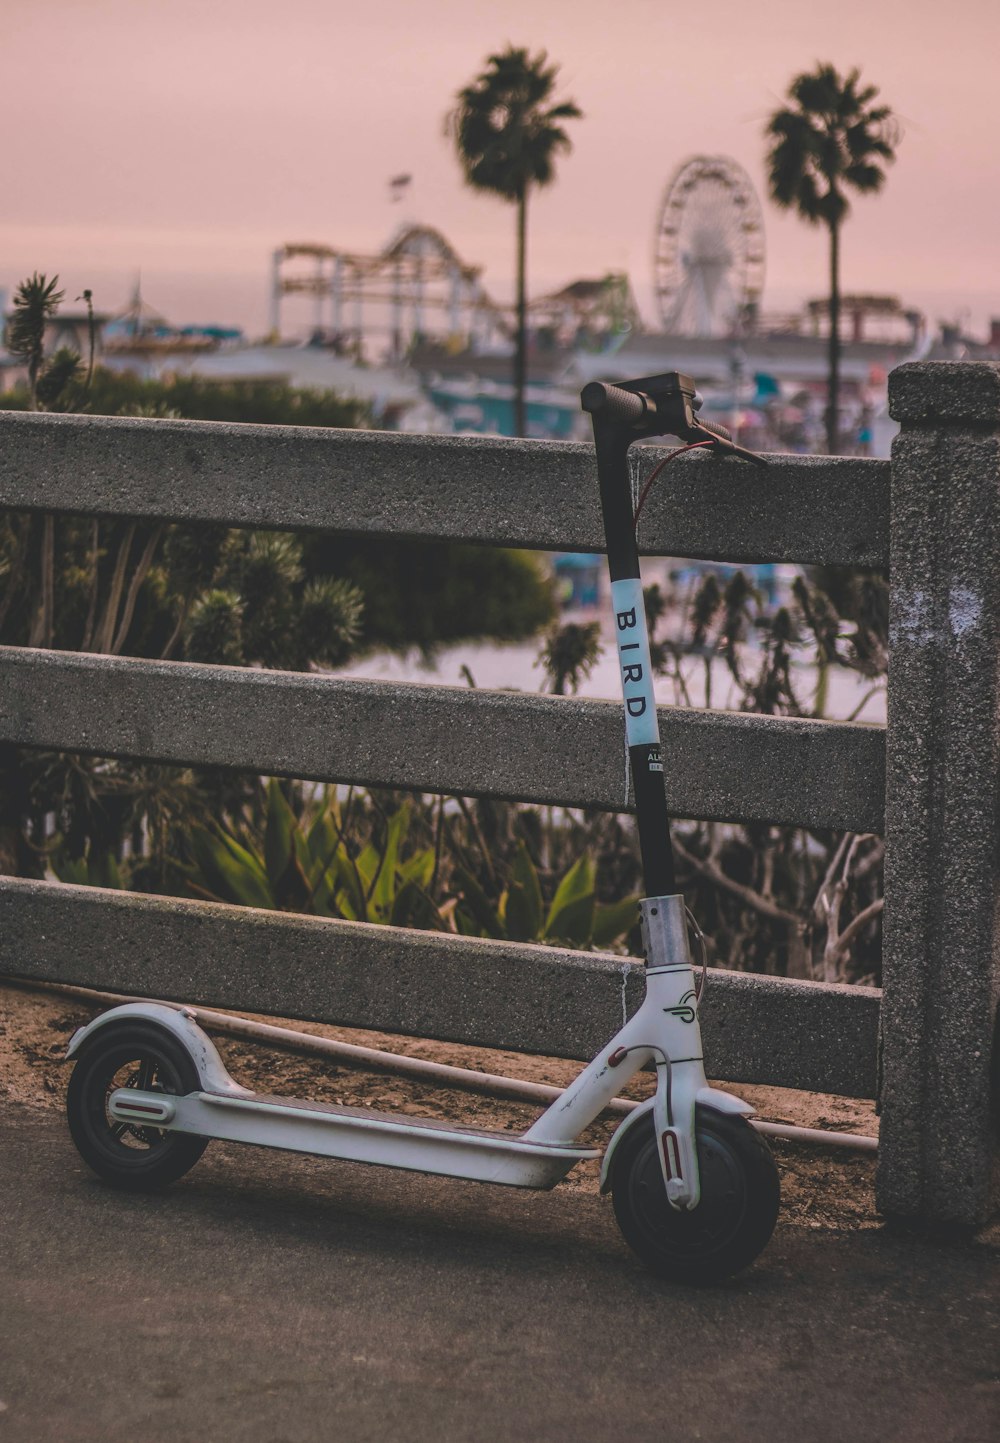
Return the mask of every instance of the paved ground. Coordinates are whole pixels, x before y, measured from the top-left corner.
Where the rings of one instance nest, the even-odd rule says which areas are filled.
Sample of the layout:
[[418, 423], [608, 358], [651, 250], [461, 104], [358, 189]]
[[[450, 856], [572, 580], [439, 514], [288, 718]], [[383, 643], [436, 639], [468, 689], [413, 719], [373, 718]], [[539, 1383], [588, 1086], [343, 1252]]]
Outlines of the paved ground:
[[625, 1443], [644, 1438], [811, 1443], [876, 1440], [880, 1443], [986, 1443], [1000, 1435], [1000, 1343], [997, 1330], [998, 1253], [982, 1246], [918, 1242], [876, 1230], [847, 1233], [784, 1227], [746, 1278], [706, 1292], [672, 1288], [644, 1276], [618, 1239], [609, 1208], [593, 1194], [526, 1194], [214, 1144], [190, 1176], [161, 1198], [130, 1198], [93, 1181], [67, 1140], [59, 1114], [9, 1104], [0, 1115], [0, 1404], [2, 1443], [307, 1443], [330, 1440], [414, 1443]]

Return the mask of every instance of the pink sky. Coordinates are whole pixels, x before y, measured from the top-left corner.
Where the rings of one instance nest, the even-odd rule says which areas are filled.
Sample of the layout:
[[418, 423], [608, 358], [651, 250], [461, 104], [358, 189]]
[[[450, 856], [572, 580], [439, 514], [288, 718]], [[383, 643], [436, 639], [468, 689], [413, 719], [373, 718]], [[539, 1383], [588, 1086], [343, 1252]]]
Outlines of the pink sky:
[[[84, 0], [4, 0], [4, 81], [0, 91], [0, 286], [8, 288], [33, 268], [61, 274], [71, 298], [89, 284], [101, 309], [120, 308], [141, 268], [146, 298], [175, 321], [219, 321], [266, 329], [268, 256], [284, 240], [313, 240], [360, 250], [379, 250], [402, 217], [438, 227], [501, 300], [512, 290], [513, 217], [506, 206], [465, 189], [441, 125], [453, 95], [506, 42], [546, 50], [560, 66], [560, 88], [586, 112], [554, 186], [534, 199], [530, 237], [530, 289], [535, 295], [580, 276], [627, 268], [649, 319], [653, 226], [664, 184], [678, 163], [693, 153], [727, 153], [745, 166], [764, 195], [762, 126], [795, 73], [824, 58], [845, 69], [857, 64], [901, 117], [905, 132], [883, 196], [858, 200], [842, 247], [844, 288], [891, 292], [939, 317], [967, 316], [977, 329], [1000, 310], [1000, 179], [996, 155], [1000, 0], [840, 0], [820, 8], [804, 0], [704, 0], [683, 7], [674, 0], [515, 0], [385, 0], [356, 6], [333, 0]], [[825, 236], [764, 203], [768, 252], [765, 309], [780, 309], [825, 289]], [[406, 206], [390, 206], [386, 181], [401, 171], [415, 176]]]

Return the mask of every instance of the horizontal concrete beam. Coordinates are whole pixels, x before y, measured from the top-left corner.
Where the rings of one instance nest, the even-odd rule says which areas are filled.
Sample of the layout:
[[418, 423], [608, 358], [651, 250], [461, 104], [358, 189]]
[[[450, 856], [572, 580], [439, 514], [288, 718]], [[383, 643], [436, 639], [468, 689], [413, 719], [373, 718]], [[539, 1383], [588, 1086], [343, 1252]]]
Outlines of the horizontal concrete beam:
[[[0, 413], [0, 506], [183, 521], [213, 521], [238, 526], [452, 540], [553, 550], [602, 552], [604, 543], [598, 505], [593, 447], [582, 444], [146, 419]], [[888, 559], [889, 463], [877, 460], [774, 455], [767, 470], [694, 452], [666, 468], [644, 507], [639, 544], [649, 554], [718, 560], [885, 566]], [[641, 448], [641, 474], [645, 476], [665, 449]]]
[[[328, 1023], [582, 1060], [590, 1058], [616, 1031], [643, 995], [643, 968], [623, 958], [520, 944], [494, 942], [77, 887], [2, 878], [0, 882], [0, 973]], [[708, 1071], [714, 1077], [856, 1096], [875, 1096], [879, 994], [876, 989], [839, 987], [712, 971], [702, 1010]]]
[[[616, 702], [409, 684], [0, 647], [0, 740], [40, 748], [169, 763], [219, 766], [262, 774], [625, 811], [622, 707]], [[689, 818], [767, 821], [857, 831], [882, 831], [884, 809], [884, 731], [882, 727], [665, 707], [659, 710], [669, 808], [674, 815]]]

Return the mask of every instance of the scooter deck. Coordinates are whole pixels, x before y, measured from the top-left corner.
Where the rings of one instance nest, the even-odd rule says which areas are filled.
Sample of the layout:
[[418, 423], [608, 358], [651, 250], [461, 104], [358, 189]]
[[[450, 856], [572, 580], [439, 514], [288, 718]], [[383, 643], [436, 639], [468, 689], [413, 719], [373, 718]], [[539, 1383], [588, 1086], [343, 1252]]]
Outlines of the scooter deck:
[[179, 1097], [121, 1087], [108, 1100], [109, 1112], [116, 1120], [221, 1139], [472, 1180], [537, 1189], [550, 1189], [580, 1160], [599, 1156], [601, 1150], [572, 1144], [528, 1142], [520, 1136], [422, 1118], [250, 1092], [217, 1093], [202, 1091]]

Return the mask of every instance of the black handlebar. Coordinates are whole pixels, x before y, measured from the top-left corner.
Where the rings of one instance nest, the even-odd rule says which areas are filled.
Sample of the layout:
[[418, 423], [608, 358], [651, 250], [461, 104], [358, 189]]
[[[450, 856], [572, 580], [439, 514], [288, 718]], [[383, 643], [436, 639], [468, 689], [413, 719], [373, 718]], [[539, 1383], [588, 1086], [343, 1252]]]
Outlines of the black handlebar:
[[731, 432], [724, 426], [720, 424], [699, 419], [697, 423], [700, 429], [709, 433], [715, 437], [733, 444]]
[[[650, 413], [651, 397], [608, 383], [594, 381], [587, 384], [581, 393], [581, 408], [595, 416], [599, 416], [610, 421], [629, 426], [641, 424]], [[651, 413], [655, 415], [655, 406]]]
[[600, 431], [617, 433], [626, 441], [661, 435], [672, 435], [689, 444], [707, 441], [715, 442], [715, 450], [736, 455], [762, 466], [768, 464], [765, 460], [734, 442], [728, 428], [702, 419], [697, 414], [702, 402], [692, 379], [680, 373], [671, 372], [618, 385], [596, 381], [587, 384], [581, 394], [581, 405], [594, 419], [595, 435]]

